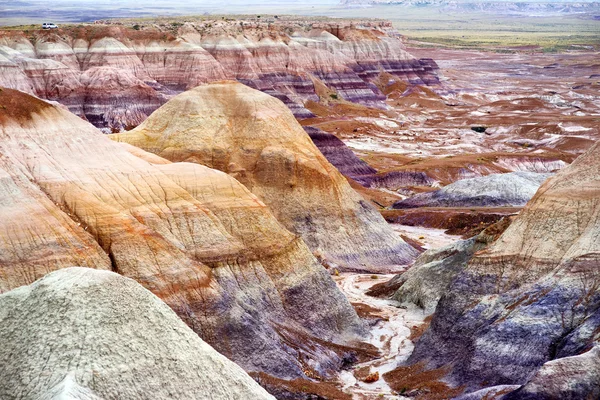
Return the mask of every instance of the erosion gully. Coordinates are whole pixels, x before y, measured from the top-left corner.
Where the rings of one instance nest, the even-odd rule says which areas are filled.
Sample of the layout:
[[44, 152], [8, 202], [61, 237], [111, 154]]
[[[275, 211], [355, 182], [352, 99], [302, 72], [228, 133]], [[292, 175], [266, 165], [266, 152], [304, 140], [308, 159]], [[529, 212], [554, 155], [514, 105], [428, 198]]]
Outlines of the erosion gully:
[[[394, 369], [408, 358], [413, 351], [414, 345], [409, 338], [412, 328], [417, 327], [423, 323], [428, 314], [421, 309], [411, 304], [402, 304], [393, 300], [382, 298], [377, 298], [366, 295], [366, 291], [375, 284], [383, 282], [392, 278], [395, 274], [383, 275], [344, 273], [334, 277], [339, 288], [347, 297], [351, 303], [360, 303], [379, 310], [375, 313], [378, 318], [375, 323], [370, 326], [370, 333], [366, 341], [379, 349], [381, 357], [373, 360], [355, 365], [352, 370], [342, 371], [339, 376], [339, 380], [344, 392], [351, 393], [356, 400], [380, 399], [403, 399], [404, 397], [395, 394], [383, 378], [383, 374]], [[442, 247], [461, 238], [445, 234], [443, 230], [392, 224], [396, 231], [418, 240], [428, 249]], [[379, 380], [369, 383], [356, 379], [353, 371], [365, 367], [371, 367], [371, 372], [379, 371]]]

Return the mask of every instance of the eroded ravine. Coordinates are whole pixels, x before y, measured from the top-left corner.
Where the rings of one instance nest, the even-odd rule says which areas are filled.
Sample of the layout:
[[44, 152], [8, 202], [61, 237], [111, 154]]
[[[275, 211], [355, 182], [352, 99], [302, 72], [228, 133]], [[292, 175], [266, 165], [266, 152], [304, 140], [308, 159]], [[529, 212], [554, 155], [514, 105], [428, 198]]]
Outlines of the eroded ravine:
[[[387, 281], [392, 278], [394, 274], [384, 275], [344, 273], [334, 277], [337, 285], [355, 307], [368, 310], [368, 319], [371, 324], [368, 342], [379, 349], [381, 356], [377, 359], [354, 365], [353, 369], [341, 371], [339, 380], [344, 392], [351, 393], [354, 399], [360, 400], [375, 399], [401, 399], [405, 398], [395, 393], [383, 378], [383, 374], [394, 369], [411, 355], [414, 347], [411, 337], [411, 330], [417, 330], [425, 321], [429, 314], [420, 308], [412, 304], [401, 304], [394, 300], [369, 296], [365, 293], [375, 284]], [[416, 235], [431, 248], [441, 247], [460, 238], [456, 236], [443, 234], [440, 230], [417, 227], [408, 227], [412, 235]], [[365, 367], [370, 367], [370, 373], [379, 372], [379, 379], [374, 382], [367, 383], [356, 378], [354, 372]], [[399, 225], [397, 230], [402, 231], [406, 227]]]

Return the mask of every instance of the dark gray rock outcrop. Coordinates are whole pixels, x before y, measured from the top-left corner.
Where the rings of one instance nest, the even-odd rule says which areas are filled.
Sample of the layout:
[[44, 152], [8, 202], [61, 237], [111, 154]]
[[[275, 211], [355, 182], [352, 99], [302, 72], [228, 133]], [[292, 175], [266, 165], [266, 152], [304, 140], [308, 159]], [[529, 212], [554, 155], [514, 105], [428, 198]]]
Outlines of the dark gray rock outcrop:
[[317, 128], [305, 125], [304, 129], [308, 134], [312, 141], [317, 147], [329, 162], [333, 165], [344, 175], [358, 181], [376, 174], [377, 170], [370, 166], [362, 160], [341, 140], [334, 135]]
[[437, 182], [424, 172], [418, 171], [393, 171], [385, 173], [380, 173], [360, 158], [341, 140], [334, 135], [317, 128], [310, 126], [304, 126], [304, 130], [308, 133], [312, 141], [326, 158], [333, 165], [345, 176], [354, 180], [363, 186], [369, 188], [385, 188], [395, 190], [402, 188], [416, 186], [432, 186]]

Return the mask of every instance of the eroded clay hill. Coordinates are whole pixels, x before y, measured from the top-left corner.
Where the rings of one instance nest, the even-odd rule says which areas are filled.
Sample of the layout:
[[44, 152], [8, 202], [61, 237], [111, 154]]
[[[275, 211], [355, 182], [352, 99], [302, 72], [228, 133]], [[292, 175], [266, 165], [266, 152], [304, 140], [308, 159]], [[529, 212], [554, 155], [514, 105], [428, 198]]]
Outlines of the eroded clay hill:
[[417, 254], [416, 250], [400, 239], [386, 223], [377, 211], [352, 189], [344, 177], [328, 162], [282, 102], [272, 97], [236, 82], [223, 82], [200, 86], [175, 97], [150, 116], [142, 125], [130, 132], [112, 136], [116, 141], [123, 141], [173, 161], [198, 163], [226, 172], [237, 179], [269, 206], [281, 223], [293, 232], [301, 236], [310, 248], [326, 260], [348, 269], [371, 271], [385, 271], [410, 262]]
[[418, 60], [405, 51], [399, 36], [387, 22], [379, 21], [304, 20], [287, 17], [269, 21], [250, 17], [246, 19], [222, 19], [214, 20], [188, 18], [185, 23], [162, 20], [139, 27], [139, 22], [106, 21], [107, 25], [102, 24], [62, 28], [52, 32], [0, 30], [0, 86], [17, 89], [67, 105], [71, 111], [86, 118], [96, 126], [115, 131], [138, 125], [153, 111], [175, 94], [204, 83], [222, 79], [234, 79], [282, 99], [299, 118], [314, 115], [303, 106], [307, 100], [317, 101], [323, 96], [384, 108], [385, 95], [370, 81], [384, 71], [411, 84], [435, 84], [439, 81], [435, 73], [437, 66], [431, 59]]
[[506, 231], [491, 247], [475, 255], [468, 265], [455, 279], [439, 302], [430, 328], [418, 343], [409, 362], [440, 369], [454, 385], [470, 391], [497, 385], [511, 385], [524, 386], [504, 399], [558, 398], [565, 399], [597, 398], [599, 394], [600, 370], [586, 367], [597, 362], [600, 337], [600, 272], [598, 268], [600, 250], [600, 146], [596, 145], [542, 185], [535, 196]]
[[339, 368], [350, 349], [342, 346], [360, 337], [364, 329], [354, 310], [301, 238], [289, 232], [275, 218], [267, 206], [231, 176], [195, 163], [173, 163], [123, 143], [114, 142], [91, 125], [70, 112], [15, 90], [1, 89], [0, 97], [0, 292], [31, 283], [52, 271], [75, 265], [114, 271], [136, 280], [163, 300], [204, 340], [248, 371], [262, 372], [283, 378], [326, 376]]
[[125, 399], [206, 399], [209, 392], [211, 399], [274, 399], [237, 365], [217, 352], [203, 341], [162, 301], [133, 280], [111, 272], [85, 268], [66, 268], [49, 274], [37, 282], [0, 295], [0, 337], [2, 341], [0, 352], [0, 397], [7, 399], [76, 399], [97, 400], [114, 398]]
[[513, 207], [524, 206], [535, 194], [542, 183], [553, 174], [547, 173], [523, 172], [514, 172], [502, 174], [493, 174], [482, 177], [460, 180], [434, 191], [419, 194], [395, 203], [392, 208], [399, 209], [425, 207]]

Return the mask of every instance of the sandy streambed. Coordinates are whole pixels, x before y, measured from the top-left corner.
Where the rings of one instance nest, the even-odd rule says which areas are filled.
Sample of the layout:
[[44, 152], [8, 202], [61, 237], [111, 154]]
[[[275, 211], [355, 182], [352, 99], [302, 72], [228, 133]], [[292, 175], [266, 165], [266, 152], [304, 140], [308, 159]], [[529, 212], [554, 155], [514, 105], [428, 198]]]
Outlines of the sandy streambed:
[[446, 246], [459, 240], [461, 240], [461, 237], [457, 235], [452, 235], [446, 234], [444, 229], [427, 228], [416, 226], [411, 226], [394, 223], [390, 224], [390, 225], [397, 233], [405, 235], [415, 240], [422, 242], [423, 246], [427, 250]]
[[410, 334], [410, 327], [421, 325], [427, 316], [422, 310], [415, 306], [402, 306], [396, 301], [371, 297], [364, 293], [374, 284], [391, 278], [395, 275], [377, 275], [378, 279], [371, 279], [375, 275], [363, 274], [342, 274], [335, 279], [339, 287], [352, 303], [360, 303], [380, 310], [372, 313], [380, 318], [371, 328], [370, 335], [368, 341], [380, 350], [382, 357], [375, 360], [355, 365], [354, 369], [370, 366], [372, 372], [379, 371], [380, 378], [376, 382], [366, 383], [356, 379], [352, 370], [341, 372], [339, 377], [344, 391], [352, 394], [357, 399], [398, 399], [398, 395], [393, 395], [391, 389], [383, 379], [383, 374], [394, 369], [400, 363], [406, 360], [413, 350], [413, 344], [408, 338]]
[[[370, 314], [368, 320], [372, 323], [369, 336], [367, 341], [378, 348], [382, 356], [377, 359], [355, 365], [352, 370], [344, 371], [339, 374], [339, 379], [344, 391], [352, 394], [354, 399], [360, 400], [375, 399], [402, 399], [406, 398], [394, 393], [383, 378], [383, 374], [394, 369], [401, 363], [407, 360], [415, 347], [410, 339], [411, 330], [422, 325], [428, 314], [413, 304], [402, 304], [393, 300], [368, 296], [366, 292], [375, 284], [383, 282], [392, 278], [394, 274], [382, 275], [344, 273], [334, 277], [338, 286], [353, 305], [368, 309]], [[442, 230], [393, 224], [395, 229], [400, 233], [407, 234], [412, 237], [417, 237], [425, 243], [427, 248], [441, 247], [460, 239], [460, 237], [443, 234]], [[379, 372], [379, 379], [371, 383], [364, 382], [354, 377], [354, 371], [369, 366], [372, 372]]]

